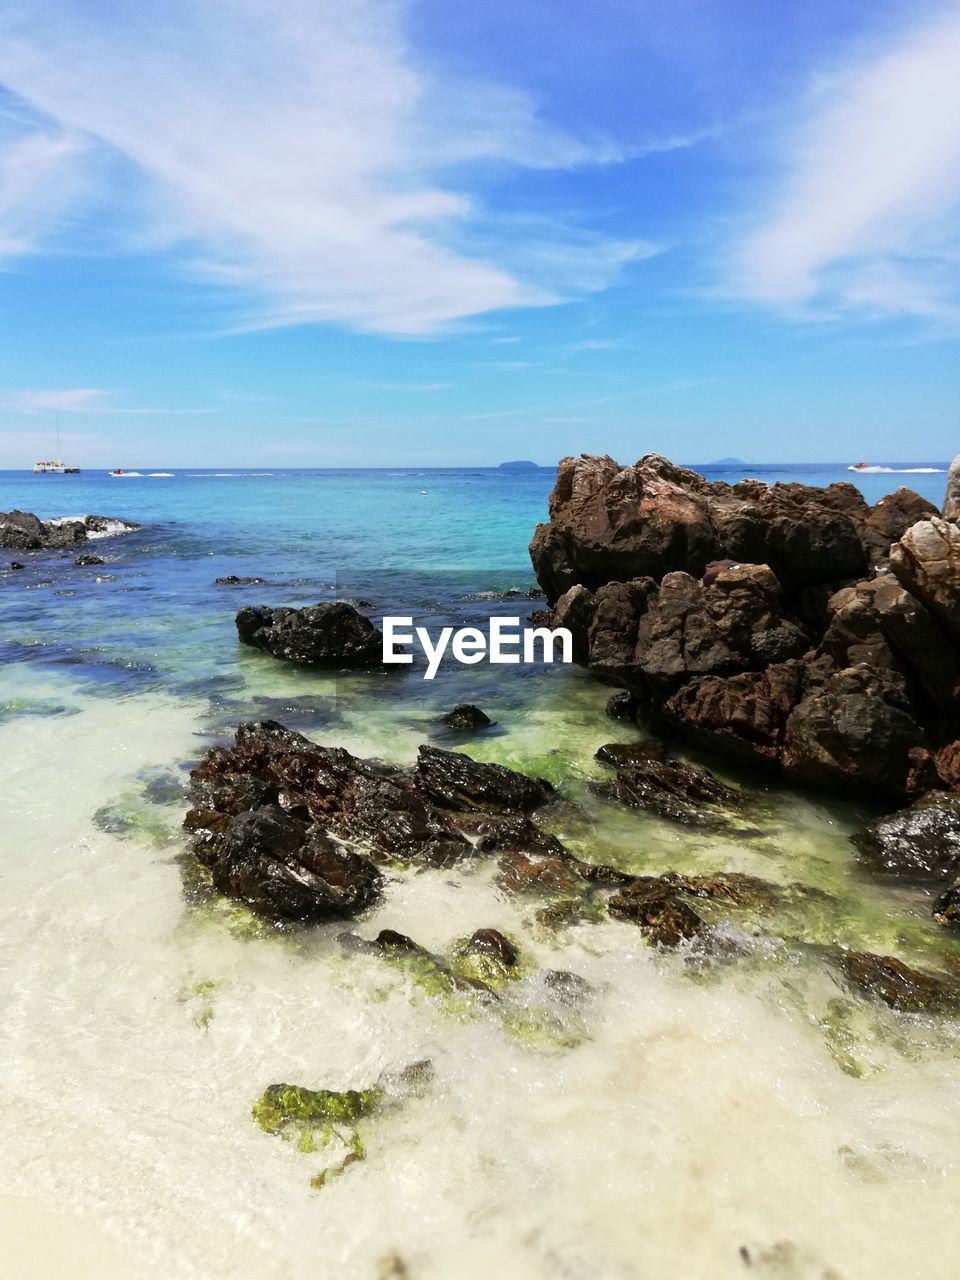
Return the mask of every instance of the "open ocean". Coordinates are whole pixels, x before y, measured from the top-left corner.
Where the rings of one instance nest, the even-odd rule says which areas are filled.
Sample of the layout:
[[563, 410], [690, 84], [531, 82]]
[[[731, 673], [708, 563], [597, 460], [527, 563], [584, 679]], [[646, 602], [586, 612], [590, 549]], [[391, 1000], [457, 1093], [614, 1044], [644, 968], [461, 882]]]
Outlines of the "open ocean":
[[[849, 996], [823, 964], [819, 949], [837, 943], [933, 967], [960, 966], [960, 945], [931, 924], [927, 895], [866, 880], [847, 839], [868, 810], [764, 785], [759, 829], [721, 834], [687, 830], [604, 802], [591, 792], [597, 746], [639, 733], [604, 716], [609, 691], [575, 668], [446, 667], [432, 684], [415, 671], [338, 675], [296, 669], [237, 644], [233, 618], [242, 603], [302, 605], [347, 596], [434, 627], [539, 608], [536, 599], [489, 600], [487, 593], [535, 587], [526, 545], [546, 510], [554, 469], [259, 471], [170, 468], [172, 477], [45, 476], [0, 472], [0, 505], [50, 517], [98, 513], [141, 522], [140, 531], [84, 545], [107, 564], [77, 568], [76, 553], [0, 553], [0, 750], [4, 764], [0, 915], [0, 1220], [13, 1253], [67, 1221], [97, 1277], [386, 1280], [484, 1280], [490, 1273], [533, 1280], [645, 1280], [649, 1277], [952, 1277], [956, 1253], [940, 1229], [960, 1199], [960, 1034], [952, 1021], [900, 1014]], [[383, 900], [358, 926], [367, 937], [391, 927], [440, 952], [485, 925], [518, 941], [530, 975], [519, 988], [528, 1021], [485, 1007], [452, 1009], [372, 958], [343, 956], [333, 926], [304, 931], [250, 930], [234, 907], [191, 898], [181, 829], [186, 770], [241, 719], [267, 716], [353, 752], [407, 763], [427, 740], [550, 778], [572, 803], [566, 842], [578, 855], [633, 871], [748, 872], [784, 887], [784, 903], [767, 918], [727, 928], [728, 954], [658, 953], [632, 928], [604, 918], [548, 929], [527, 902], [503, 894], [484, 858], [443, 870], [391, 869]], [[337, 1089], [369, 1086], [381, 1071], [431, 1058], [437, 1082], [428, 1098], [378, 1122], [366, 1137], [367, 1158], [318, 1193], [308, 1186], [322, 1159], [259, 1131], [249, 1109], [266, 1085], [281, 1080]], [[871, 502], [904, 483], [940, 505], [946, 474], [850, 473], [843, 466], [737, 467], [702, 468], [709, 479], [856, 483]], [[590, 983], [590, 998], [543, 1029], [537, 973], [570, 970]], [[450, 744], [436, 724], [440, 711], [474, 700], [498, 723], [486, 736]], [[263, 577], [263, 586], [216, 586], [225, 575]]]

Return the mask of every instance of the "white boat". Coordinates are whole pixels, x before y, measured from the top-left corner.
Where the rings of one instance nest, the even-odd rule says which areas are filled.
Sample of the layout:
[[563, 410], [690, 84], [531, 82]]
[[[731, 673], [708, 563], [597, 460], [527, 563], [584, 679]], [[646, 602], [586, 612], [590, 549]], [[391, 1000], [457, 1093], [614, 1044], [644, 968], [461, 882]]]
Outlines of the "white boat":
[[59, 417], [56, 421], [57, 449], [58, 456], [55, 460], [37, 461], [33, 468], [33, 474], [79, 474], [81, 468], [64, 465], [59, 459], [60, 451], [60, 430]]

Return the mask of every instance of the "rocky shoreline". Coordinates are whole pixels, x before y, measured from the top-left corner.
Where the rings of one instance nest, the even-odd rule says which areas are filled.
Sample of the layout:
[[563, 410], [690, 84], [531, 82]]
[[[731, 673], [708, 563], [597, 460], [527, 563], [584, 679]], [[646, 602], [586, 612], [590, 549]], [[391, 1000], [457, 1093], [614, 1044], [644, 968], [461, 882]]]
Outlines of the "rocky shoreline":
[[88, 515], [81, 517], [68, 517], [44, 521], [32, 513], [15, 510], [6, 513], [0, 512], [0, 549], [26, 551], [71, 549], [88, 541], [133, 531], [140, 527], [137, 523], [100, 515]]

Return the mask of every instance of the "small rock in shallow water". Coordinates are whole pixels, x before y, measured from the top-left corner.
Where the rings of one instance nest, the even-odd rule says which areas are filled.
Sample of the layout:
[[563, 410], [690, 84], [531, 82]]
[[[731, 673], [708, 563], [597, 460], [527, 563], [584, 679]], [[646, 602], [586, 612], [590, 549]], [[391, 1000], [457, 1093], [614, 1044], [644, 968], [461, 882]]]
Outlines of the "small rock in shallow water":
[[957, 1007], [958, 987], [942, 974], [912, 969], [896, 958], [868, 953], [848, 953], [841, 957], [842, 970], [851, 984], [875, 996], [893, 1009], [907, 1012], [942, 1011]]
[[492, 928], [483, 928], [475, 931], [465, 947], [467, 952], [491, 956], [506, 967], [511, 967], [517, 963], [518, 953], [513, 943], [497, 930]]
[[670, 885], [654, 879], [643, 879], [626, 886], [608, 901], [608, 910], [610, 915], [634, 922], [650, 936], [651, 940], [660, 945], [674, 947], [703, 933], [707, 927], [705, 922]]
[[960, 930], [960, 879], [952, 884], [938, 896], [933, 905], [932, 916], [935, 922], [942, 926]]
[[598, 794], [634, 808], [643, 809], [671, 822], [707, 830], [718, 830], [730, 824], [724, 809], [742, 810], [749, 801], [745, 794], [723, 783], [703, 767], [674, 760], [656, 759], [657, 745], [640, 744], [607, 744], [596, 752], [597, 761], [614, 767], [616, 776], [614, 782], [595, 782], [592, 789]]
[[237, 586], [260, 585], [264, 584], [264, 579], [252, 576], [248, 577], [233, 575], [227, 575], [215, 579], [215, 585]]
[[22, 570], [26, 567], [23, 563], [14, 561], [9, 564], [9, 569], [13, 571], [18, 571]]
[[482, 710], [471, 704], [459, 704], [441, 718], [442, 723], [453, 729], [465, 731], [478, 730], [490, 726], [494, 723]]
[[636, 721], [641, 706], [635, 695], [625, 690], [612, 696], [608, 701], [605, 708], [608, 718], [619, 721]]
[[106, 560], [102, 557], [90, 554], [85, 554], [78, 557], [74, 562], [75, 567], [86, 567], [101, 566], [106, 564]]

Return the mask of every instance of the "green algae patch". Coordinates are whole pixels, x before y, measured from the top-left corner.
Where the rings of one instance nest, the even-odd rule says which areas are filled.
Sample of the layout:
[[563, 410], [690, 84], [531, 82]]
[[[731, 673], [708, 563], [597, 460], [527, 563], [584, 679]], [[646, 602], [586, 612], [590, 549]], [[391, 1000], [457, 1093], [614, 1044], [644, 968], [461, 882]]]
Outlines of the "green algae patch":
[[432, 1080], [433, 1070], [429, 1060], [408, 1065], [401, 1070], [384, 1072], [374, 1086], [361, 1090], [316, 1090], [292, 1084], [276, 1084], [268, 1087], [252, 1107], [253, 1119], [263, 1131], [295, 1143], [297, 1150], [304, 1155], [326, 1154], [333, 1160], [310, 1178], [310, 1189], [318, 1190], [343, 1173], [350, 1165], [366, 1158], [366, 1146], [360, 1129], [366, 1123], [410, 1099], [424, 1096]]
[[157, 848], [165, 847], [179, 840], [178, 827], [154, 806], [143, 801], [142, 792], [126, 792], [113, 801], [99, 808], [92, 816], [93, 823], [99, 830], [123, 839], [139, 836]]
[[177, 998], [178, 1002], [191, 1007], [194, 1024], [200, 1029], [206, 1032], [214, 1015], [213, 999], [222, 984], [212, 979], [206, 979], [184, 985], [178, 993]]
[[286, 1084], [277, 1084], [267, 1088], [252, 1109], [253, 1118], [265, 1132], [284, 1135], [291, 1129], [297, 1130], [300, 1136], [333, 1124], [352, 1124], [378, 1110], [384, 1102], [384, 1091], [377, 1086], [359, 1091], [314, 1090]]

